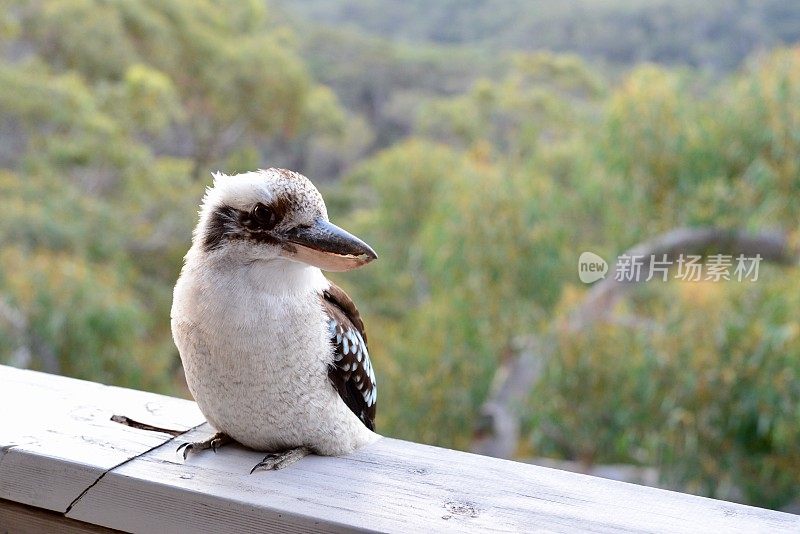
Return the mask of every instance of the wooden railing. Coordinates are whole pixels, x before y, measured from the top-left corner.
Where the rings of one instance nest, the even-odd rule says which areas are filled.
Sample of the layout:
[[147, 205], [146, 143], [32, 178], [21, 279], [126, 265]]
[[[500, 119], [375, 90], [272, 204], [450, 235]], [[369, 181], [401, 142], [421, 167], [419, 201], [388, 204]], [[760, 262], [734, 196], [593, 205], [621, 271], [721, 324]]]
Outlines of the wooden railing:
[[[102, 532], [111, 529], [140, 532], [252, 532], [389, 531], [396, 532], [569, 531], [734, 532], [800, 532], [799, 516], [386, 438], [345, 457], [308, 457], [282, 471], [248, 473], [263, 454], [235, 446], [189, 456], [186, 461], [175, 451], [180, 443], [207, 437], [211, 431], [193, 402], [170, 397], [0, 366], [0, 532]], [[145, 426], [175, 430], [172, 434]]]

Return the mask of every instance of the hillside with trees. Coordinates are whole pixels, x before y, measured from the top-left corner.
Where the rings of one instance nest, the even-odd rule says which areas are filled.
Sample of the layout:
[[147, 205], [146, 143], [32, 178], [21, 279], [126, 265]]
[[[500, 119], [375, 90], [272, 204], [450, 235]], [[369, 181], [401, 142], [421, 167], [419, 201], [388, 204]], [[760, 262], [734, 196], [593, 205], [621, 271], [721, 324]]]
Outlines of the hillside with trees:
[[[283, 165], [305, 173], [321, 187], [333, 219], [373, 245], [381, 259], [361, 270], [333, 277], [353, 296], [366, 320], [379, 389], [377, 428], [384, 435], [468, 450], [483, 429], [484, 406], [523, 347], [537, 347], [538, 376], [511, 407], [518, 428], [511, 456], [570, 459], [586, 465], [624, 463], [658, 468], [661, 486], [779, 509], [800, 497], [800, 285], [796, 268], [800, 233], [800, 47], [800, 9], [779, 1], [719, 0], [708, 2], [463, 2], [311, 1], [301, 3], [167, 0], [0, 2], [0, 362], [130, 387], [188, 396], [169, 329], [171, 294], [210, 173]], [[634, 286], [597, 320], [576, 329], [568, 326], [593, 289], [577, 279], [578, 256], [588, 250], [611, 262], [625, 251], [678, 228], [778, 235], [782, 261], [763, 262], [756, 281], [653, 282]]]
[[600, 61], [609, 66], [625, 66], [646, 61], [674, 65], [684, 65], [724, 72], [735, 68], [754, 51], [797, 42], [800, 38], [800, 5], [780, 0], [711, 0], [704, 2], [685, 0], [615, 0], [599, 2], [592, 0], [570, 0], [559, 2], [540, 0], [482, 0], [472, 1], [448, 0], [431, 3], [421, 0], [398, 2], [390, 0], [309, 0], [302, 2], [276, 0], [275, 4], [302, 20], [318, 22], [399, 42], [465, 46], [494, 51], [527, 51], [548, 50], [559, 53], [575, 53], [593, 62]]

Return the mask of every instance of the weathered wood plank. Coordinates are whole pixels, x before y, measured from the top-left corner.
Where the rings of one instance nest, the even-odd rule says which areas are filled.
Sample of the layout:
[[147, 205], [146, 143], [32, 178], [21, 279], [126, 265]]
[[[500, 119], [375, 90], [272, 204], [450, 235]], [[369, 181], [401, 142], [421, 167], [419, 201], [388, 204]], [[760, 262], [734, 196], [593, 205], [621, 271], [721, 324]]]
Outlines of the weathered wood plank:
[[[307, 457], [284, 471], [248, 473], [262, 455], [237, 446], [191, 455], [185, 462], [175, 449], [180, 442], [202, 439], [212, 433], [207, 424], [168, 443], [163, 433], [155, 433], [162, 444], [109, 471], [76, 502], [66, 516], [88, 523], [137, 532], [221, 532], [420, 531], [451, 532], [474, 531], [499, 532], [519, 531], [676, 532], [718, 531], [727, 532], [800, 532], [800, 517], [792, 515], [524, 464], [385, 438], [344, 458]], [[183, 428], [192, 427], [198, 414], [179, 400], [174, 406], [161, 397], [162, 418], [148, 418], [141, 408], [153, 397], [141, 392], [126, 392], [127, 400], [114, 409], [107, 409], [112, 388], [81, 386], [90, 397], [97, 394], [104, 417], [80, 419], [67, 429], [55, 417], [12, 439], [25, 444], [24, 436], [33, 432], [35, 444], [46, 440], [50, 426], [61, 429], [53, 435], [62, 440], [67, 431], [90, 437], [89, 444], [103, 449], [103, 442], [124, 451], [142, 450], [147, 432], [122, 426], [115, 438], [134, 441], [127, 445], [104, 439], [96, 441], [93, 433], [111, 432], [100, 421], [112, 412], [162, 426], [178, 427], [184, 417]], [[9, 474], [19, 481], [31, 476], [53, 480], [76, 465], [86, 466], [86, 451], [75, 450], [75, 461], [61, 448], [59, 456], [41, 442], [41, 450], [48, 451], [40, 465], [35, 462], [37, 448], [26, 449], [33, 459], [27, 467], [39, 466], [42, 475], [19, 472], [19, 464], [7, 462], [15, 447], [0, 459], [0, 489]], [[35, 396], [18, 391], [16, 405], [26, 407]], [[57, 385], [74, 392], [70, 379], [59, 379]], [[74, 480], [69, 492], [74, 495], [80, 486]], [[0, 414], [0, 428], [7, 428], [4, 414]], [[89, 406], [85, 397], [79, 404]], [[31, 376], [30, 380], [50, 380]]]
[[4, 366], [0, 366], [0, 471], [0, 498], [51, 510], [64, 512], [73, 500], [108, 470], [171, 439], [169, 434], [143, 431], [110, 421], [111, 415], [120, 413], [160, 426], [186, 430], [203, 422], [203, 418], [195, 404], [189, 401]]
[[0, 532], [7, 534], [37, 534], [57, 532], [61, 534], [112, 534], [120, 531], [106, 528], [65, 518], [62, 514], [5, 500], [0, 500]]
[[[386, 438], [345, 458], [308, 457], [285, 471], [247, 474], [262, 455], [236, 447], [190, 457], [185, 464], [175, 453], [174, 444], [156, 450], [106, 476], [75, 508], [71, 516], [86, 521], [151, 532], [191, 530], [199, 532], [217, 532], [226, 528], [244, 532], [267, 531], [371, 530], [400, 532], [415, 531], [455, 532], [472, 531], [499, 532], [541, 530], [557, 532], [584, 530], [600, 532], [640, 531], [661, 532], [691, 532], [714, 530], [729, 532], [800, 532], [800, 517], [729, 503], [406, 442]], [[189, 438], [194, 439], [210, 434], [206, 427]], [[130, 494], [138, 495], [131, 503]]]

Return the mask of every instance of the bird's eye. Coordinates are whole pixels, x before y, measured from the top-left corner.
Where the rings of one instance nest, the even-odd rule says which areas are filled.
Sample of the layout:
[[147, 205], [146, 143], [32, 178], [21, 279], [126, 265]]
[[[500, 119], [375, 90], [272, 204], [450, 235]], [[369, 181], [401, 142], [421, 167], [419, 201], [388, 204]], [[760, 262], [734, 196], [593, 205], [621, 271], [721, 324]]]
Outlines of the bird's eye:
[[278, 218], [274, 211], [263, 204], [257, 203], [252, 210], [252, 217], [260, 227], [268, 230], [274, 228], [278, 222]]

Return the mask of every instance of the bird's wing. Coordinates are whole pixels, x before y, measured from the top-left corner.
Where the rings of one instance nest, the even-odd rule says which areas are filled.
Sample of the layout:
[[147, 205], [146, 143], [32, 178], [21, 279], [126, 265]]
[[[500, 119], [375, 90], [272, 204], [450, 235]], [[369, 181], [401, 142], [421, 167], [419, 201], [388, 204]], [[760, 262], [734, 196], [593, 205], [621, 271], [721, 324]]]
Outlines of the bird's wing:
[[323, 291], [322, 298], [323, 307], [328, 316], [328, 327], [334, 350], [334, 360], [328, 365], [328, 377], [342, 399], [370, 430], [374, 430], [377, 394], [377, 384], [367, 348], [367, 339], [363, 322], [354, 303], [342, 289], [331, 282], [329, 289]]

